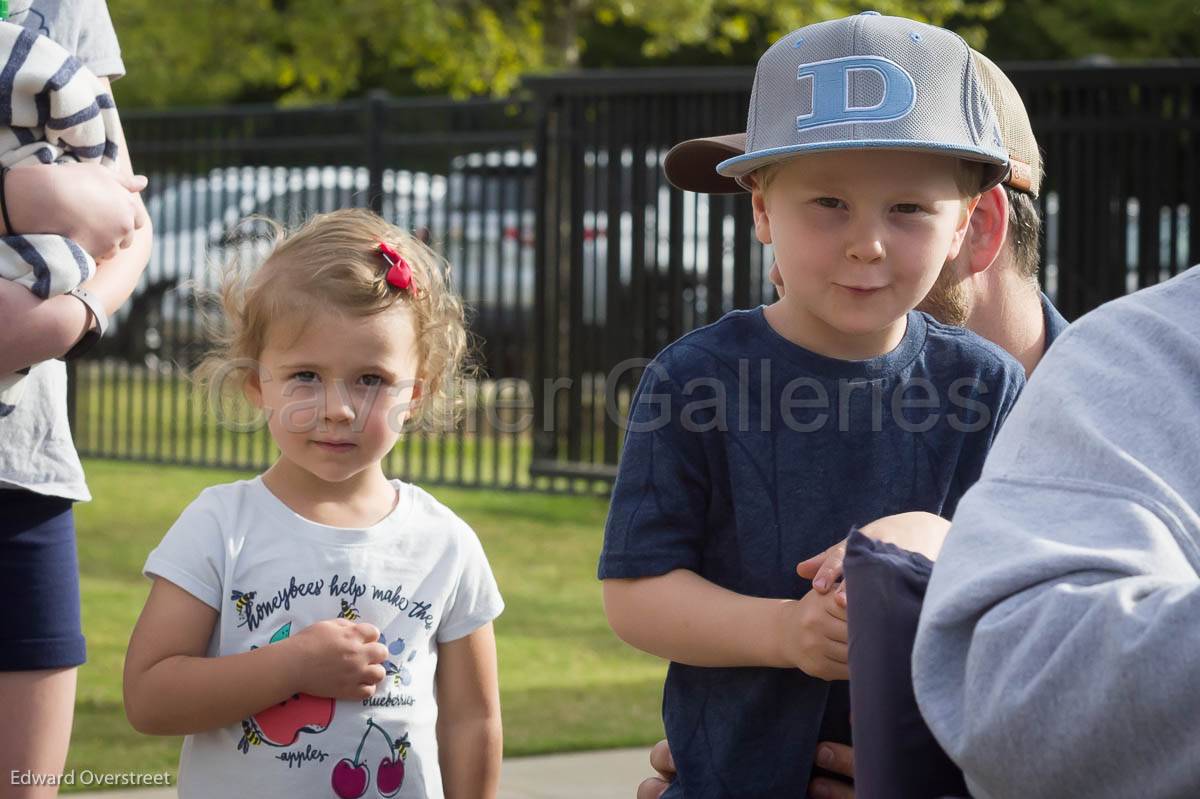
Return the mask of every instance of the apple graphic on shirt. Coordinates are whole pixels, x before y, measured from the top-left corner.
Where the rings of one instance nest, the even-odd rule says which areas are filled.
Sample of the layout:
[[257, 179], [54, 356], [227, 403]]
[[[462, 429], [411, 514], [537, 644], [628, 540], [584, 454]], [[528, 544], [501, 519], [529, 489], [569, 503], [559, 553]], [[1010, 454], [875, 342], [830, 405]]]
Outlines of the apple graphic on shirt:
[[[326, 729], [332, 721], [335, 705], [334, 699], [298, 693], [287, 699], [252, 716], [253, 721], [265, 742], [278, 747], [285, 747], [295, 743], [301, 732], [319, 733]], [[287, 638], [290, 634], [291, 622], [281, 627], [268, 642], [273, 643]]]
[[320, 733], [328, 727], [334, 714], [334, 699], [316, 697], [298, 692], [282, 702], [256, 714], [252, 717], [266, 743], [276, 746], [285, 747], [295, 743], [301, 732]]

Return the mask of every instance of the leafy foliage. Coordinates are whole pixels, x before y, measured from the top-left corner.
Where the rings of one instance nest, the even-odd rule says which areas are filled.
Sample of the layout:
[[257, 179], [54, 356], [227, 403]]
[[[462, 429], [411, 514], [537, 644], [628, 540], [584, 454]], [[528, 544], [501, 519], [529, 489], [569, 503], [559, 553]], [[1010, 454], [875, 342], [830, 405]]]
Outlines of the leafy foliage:
[[147, 0], [121, 0], [110, 7], [121, 40], [129, 74], [117, 88], [123, 107], [261, 101], [291, 104], [337, 99], [380, 87], [397, 94], [507, 95], [516, 89], [522, 76], [578, 67], [696, 64], [753, 64], [759, 52], [781, 35], [804, 24], [866, 10], [906, 16], [952, 28], [997, 58], [1057, 58], [1104, 52], [1119, 58], [1180, 55], [1200, 51], [1200, 14], [1193, 0], [876, 0], [510, 0], [205, 0], [165, 4]]

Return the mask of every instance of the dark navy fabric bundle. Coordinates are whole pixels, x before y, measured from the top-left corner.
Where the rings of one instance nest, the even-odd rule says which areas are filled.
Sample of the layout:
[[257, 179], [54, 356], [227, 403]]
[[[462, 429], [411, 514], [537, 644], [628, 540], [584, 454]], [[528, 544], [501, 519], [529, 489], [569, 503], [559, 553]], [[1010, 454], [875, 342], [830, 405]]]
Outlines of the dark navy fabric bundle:
[[855, 791], [857, 799], [934, 799], [968, 796], [963, 774], [938, 743], [919, 712], [912, 684], [911, 656], [920, 614], [933, 564], [926, 556], [869, 538], [855, 529], [849, 537], [844, 565], [848, 608], [851, 712], [855, 758]]

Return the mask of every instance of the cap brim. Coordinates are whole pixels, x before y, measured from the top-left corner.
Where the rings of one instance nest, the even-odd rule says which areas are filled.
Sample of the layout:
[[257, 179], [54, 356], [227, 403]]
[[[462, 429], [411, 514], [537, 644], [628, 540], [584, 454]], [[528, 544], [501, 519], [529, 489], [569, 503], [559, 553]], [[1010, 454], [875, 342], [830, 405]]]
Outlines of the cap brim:
[[981, 193], [1005, 181], [1009, 173], [1008, 153], [988, 153], [983, 151], [930, 143], [915, 146], [913, 142], [881, 140], [873, 141], [853, 141], [795, 145], [766, 149], [748, 153], [742, 151], [716, 165], [720, 173], [741, 184], [746, 176], [762, 167], [808, 153], [830, 152], [842, 150], [866, 150], [870, 149], [929, 153], [943, 155], [981, 163], [984, 167], [983, 184], [979, 190]]
[[745, 153], [746, 132], [688, 140], [675, 145], [667, 154], [663, 163], [664, 172], [670, 184], [687, 191], [712, 194], [730, 194], [747, 191], [734, 179], [720, 174], [715, 170], [718, 164]]
[[[779, 148], [774, 151], [761, 152], [748, 157], [746, 151], [746, 132], [688, 140], [675, 145], [668, 153], [663, 163], [664, 172], [670, 184], [687, 191], [711, 194], [733, 194], [747, 191], [748, 187], [739, 180], [757, 168], [793, 157], [806, 150], [839, 149], [835, 147], [807, 148]], [[1015, 175], [1010, 177], [1008, 164], [996, 163], [998, 159], [975, 152], [943, 148], [942, 153], [982, 163], [985, 167], [983, 192], [1005, 181], [1023, 189]], [[880, 143], [884, 149], [907, 150], [929, 152], [928, 148], [913, 148]], [[716, 170], [723, 165], [722, 174]]]

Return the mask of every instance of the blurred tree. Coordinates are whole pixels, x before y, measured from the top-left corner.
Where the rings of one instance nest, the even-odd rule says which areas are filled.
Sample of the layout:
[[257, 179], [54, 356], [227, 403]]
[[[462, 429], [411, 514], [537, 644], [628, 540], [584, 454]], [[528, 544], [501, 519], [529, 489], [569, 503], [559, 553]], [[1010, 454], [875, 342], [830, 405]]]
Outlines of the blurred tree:
[[783, 33], [809, 22], [869, 9], [941, 23], [956, 19], [956, 28], [976, 44], [981, 44], [984, 23], [1002, 10], [1004, 0], [817, 0], [807, 3], [760, 0], [342, 0], [202, 0], [166, 4], [150, 0], [123, 0], [110, 4], [129, 73], [117, 88], [125, 107], [265, 100], [290, 104], [339, 98], [381, 86], [397, 93], [448, 92], [458, 95], [505, 95], [513, 90], [523, 74], [586, 66], [587, 43], [594, 37], [605, 41], [604, 62], [618, 64], [663, 63], [681, 55], [687, 61], [753, 63], [756, 52]]
[[1200, 7], [1195, 0], [701, 0], [279, 0], [192, 0], [186, 3], [161, 3], [154, 0], [121, 0], [110, 5], [130, 75], [116, 88], [124, 107], [260, 101], [296, 104], [356, 95], [375, 87], [401, 94], [506, 95], [515, 89], [522, 75], [580, 67], [706, 64], [712, 65], [753, 64], [759, 52], [785, 32], [811, 22], [869, 9], [949, 26], [999, 60], [1072, 58], [1101, 53], [1117, 58], [1186, 56], [1200, 52]]
[[1100, 55], [1118, 59], [1194, 58], [1200, 54], [1200, 3], [1194, 0], [1023, 0], [1008, 0], [1004, 9], [989, 25], [988, 54], [998, 60], [1074, 59]]

